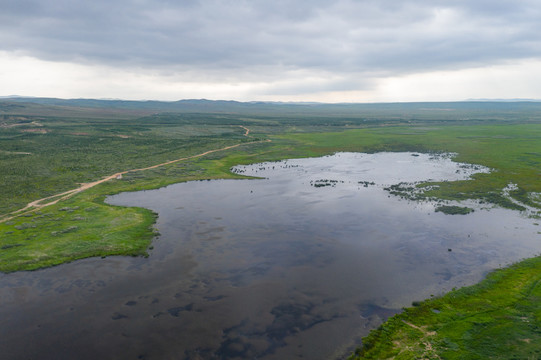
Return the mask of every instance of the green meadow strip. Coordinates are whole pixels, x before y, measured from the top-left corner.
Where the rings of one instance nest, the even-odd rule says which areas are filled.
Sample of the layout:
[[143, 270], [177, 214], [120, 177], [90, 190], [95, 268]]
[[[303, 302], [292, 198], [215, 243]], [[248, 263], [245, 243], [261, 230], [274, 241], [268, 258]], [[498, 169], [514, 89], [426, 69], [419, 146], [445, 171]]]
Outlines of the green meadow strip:
[[363, 339], [363, 343], [349, 359], [354, 360], [371, 359], [541, 359], [541, 258], [537, 257], [520, 262], [504, 269], [493, 271], [479, 284], [452, 291], [441, 297], [419, 302], [390, 319]]

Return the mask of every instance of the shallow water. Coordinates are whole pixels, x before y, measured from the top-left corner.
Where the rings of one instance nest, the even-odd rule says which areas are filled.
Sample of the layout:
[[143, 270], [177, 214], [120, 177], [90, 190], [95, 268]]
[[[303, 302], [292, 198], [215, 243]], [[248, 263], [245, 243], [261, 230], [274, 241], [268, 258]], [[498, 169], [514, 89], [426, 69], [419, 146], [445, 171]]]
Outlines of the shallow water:
[[160, 214], [157, 224], [160, 234], [148, 259], [117, 257], [84, 260], [40, 271], [0, 275], [0, 348], [5, 358], [80, 359], [110, 358], [133, 359], [325, 359], [339, 358], [351, 351], [363, 336], [403, 306], [456, 287], [476, 283], [488, 270], [540, 253], [539, 227], [517, 213], [502, 209], [479, 209], [467, 216], [435, 214], [433, 204], [404, 201], [390, 195], [382, 188], [403, 181], [463, 179], [476, 169], [451, 162], [449, 158], [407, 153], [356, 154], [340, 153], [329, 157], [293, 160], [235, 168], [237, 172], [269, 178], [265, 180], [224, 180], [181, 183], [157, 190], [120, 194], [108, 199], [111, 204], [149, 207]]

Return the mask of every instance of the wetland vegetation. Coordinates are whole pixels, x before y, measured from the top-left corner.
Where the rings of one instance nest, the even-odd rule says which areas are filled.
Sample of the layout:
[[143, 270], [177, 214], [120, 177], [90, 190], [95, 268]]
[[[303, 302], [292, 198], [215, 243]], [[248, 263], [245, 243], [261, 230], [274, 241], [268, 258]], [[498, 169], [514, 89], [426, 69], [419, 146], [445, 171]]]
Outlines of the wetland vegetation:
[[[541, 218], [541, 103], [508, 103], [487, 102], [347, 105], [251, 104], [197, 101], [173, 103], [32, 99], [0, 100], [0, 258], [0, 272], [33, 270], [87, 257], [117, 255], [146, 255], [156, 231], [152, 228], [156, 215], [148, 209], [118, 207], [104, 204], [105, 196], [121, 192], [157, 188], [174, 183], [195, 180], [245, 177], [230, 172], [231, 166], [292, 158], [321, 156], [341, 151], [363, 152], [404, 151], [435, 154], [455, 152], [457, 162], [486, 166], [492, 171], [474, 175], [471, 180], [394, 184], [388, 188], [391, 193], [415, 201], [435, 199], [441, 202], [439, 210], [449, 214], [464, 214], [470, 210], [455, 201], [469, 201], [521, 211], [533, 219]], [[538, 257], [492, 273], [479, 285], [454, 291], [444, 296], [418, 303], [392, 319], [366, 338], [354, 358], [519, 358], [537, 356], [539, 349], [539, 279], [541, 268]], [[119, 172], [143, 168], [235, 145], [237, 147], [143, 171], [132, 171], [51, 205], [20, 214], [15, 212], [34, 200], [56, 195]], [[313, 186], [324, 187], [336, 185], [331, 178], [313, 182]], [[365, 181], [358, 186], [372, 185]]]
[[474, 211], [474, 209], [467, 207], [458, 206], [452, 205], [440, 205], [442, 206], [438, 206], [435, 210], [437, 212], [441, 212], [447, 214], [454, 215], [458, 214], [462, 215], [466, 215]]
[[415, 306], [406, 309], [400, 314], [393, 317], [363, 340], [363, 344], [350, 359], [523, 359], [538, 359], [541, 355], [540, 303], [541, 291], [541, 258], [536, 257], [490, 273], [487, 278], [477, 285], [454, 290], [441, 297], [414, 303]]

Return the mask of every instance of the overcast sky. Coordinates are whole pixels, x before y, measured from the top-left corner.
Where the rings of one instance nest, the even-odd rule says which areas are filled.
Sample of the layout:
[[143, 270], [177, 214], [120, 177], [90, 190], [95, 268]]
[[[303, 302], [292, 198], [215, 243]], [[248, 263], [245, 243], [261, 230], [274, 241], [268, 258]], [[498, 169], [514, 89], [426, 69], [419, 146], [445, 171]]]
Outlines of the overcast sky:
[[287, 101], [355, 102], [460, 100], [472, 98], [541, 98], [541, 1], [535, 0], [415, 0], [409, 1], [391, 0], [264, 0], [238, 1], [214, 0], [0, 0], [0, 96], [16, 94], [32, 96], [174, 100], [192, 98]]

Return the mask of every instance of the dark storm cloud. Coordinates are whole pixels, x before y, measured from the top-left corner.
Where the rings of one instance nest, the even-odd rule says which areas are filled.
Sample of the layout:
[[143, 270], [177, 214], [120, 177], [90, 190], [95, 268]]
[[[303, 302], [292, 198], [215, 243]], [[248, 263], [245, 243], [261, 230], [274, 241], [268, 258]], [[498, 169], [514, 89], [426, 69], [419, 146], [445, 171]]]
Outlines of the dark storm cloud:
[[0, 50], [16, 51], [43, 59], [102, 64], [117, 66], [150, 67], [157, 69], [206, 70], [226, 76], [228, 71], [241, 71], [247, 75], [265, 76], [264, 71], [308, 69], [324, 72], [397, 74], [429, 70], [441, 70], [495, 63], [516, 59], [538, 57], [541, 53], [540, 33], [541, 3], [534, 1], [391, 1], [387, 0], [291, 1], [282, 0], [266, 1], [205, 1], [95, 0], [91, 1], [69, 0], [0, 0]]

